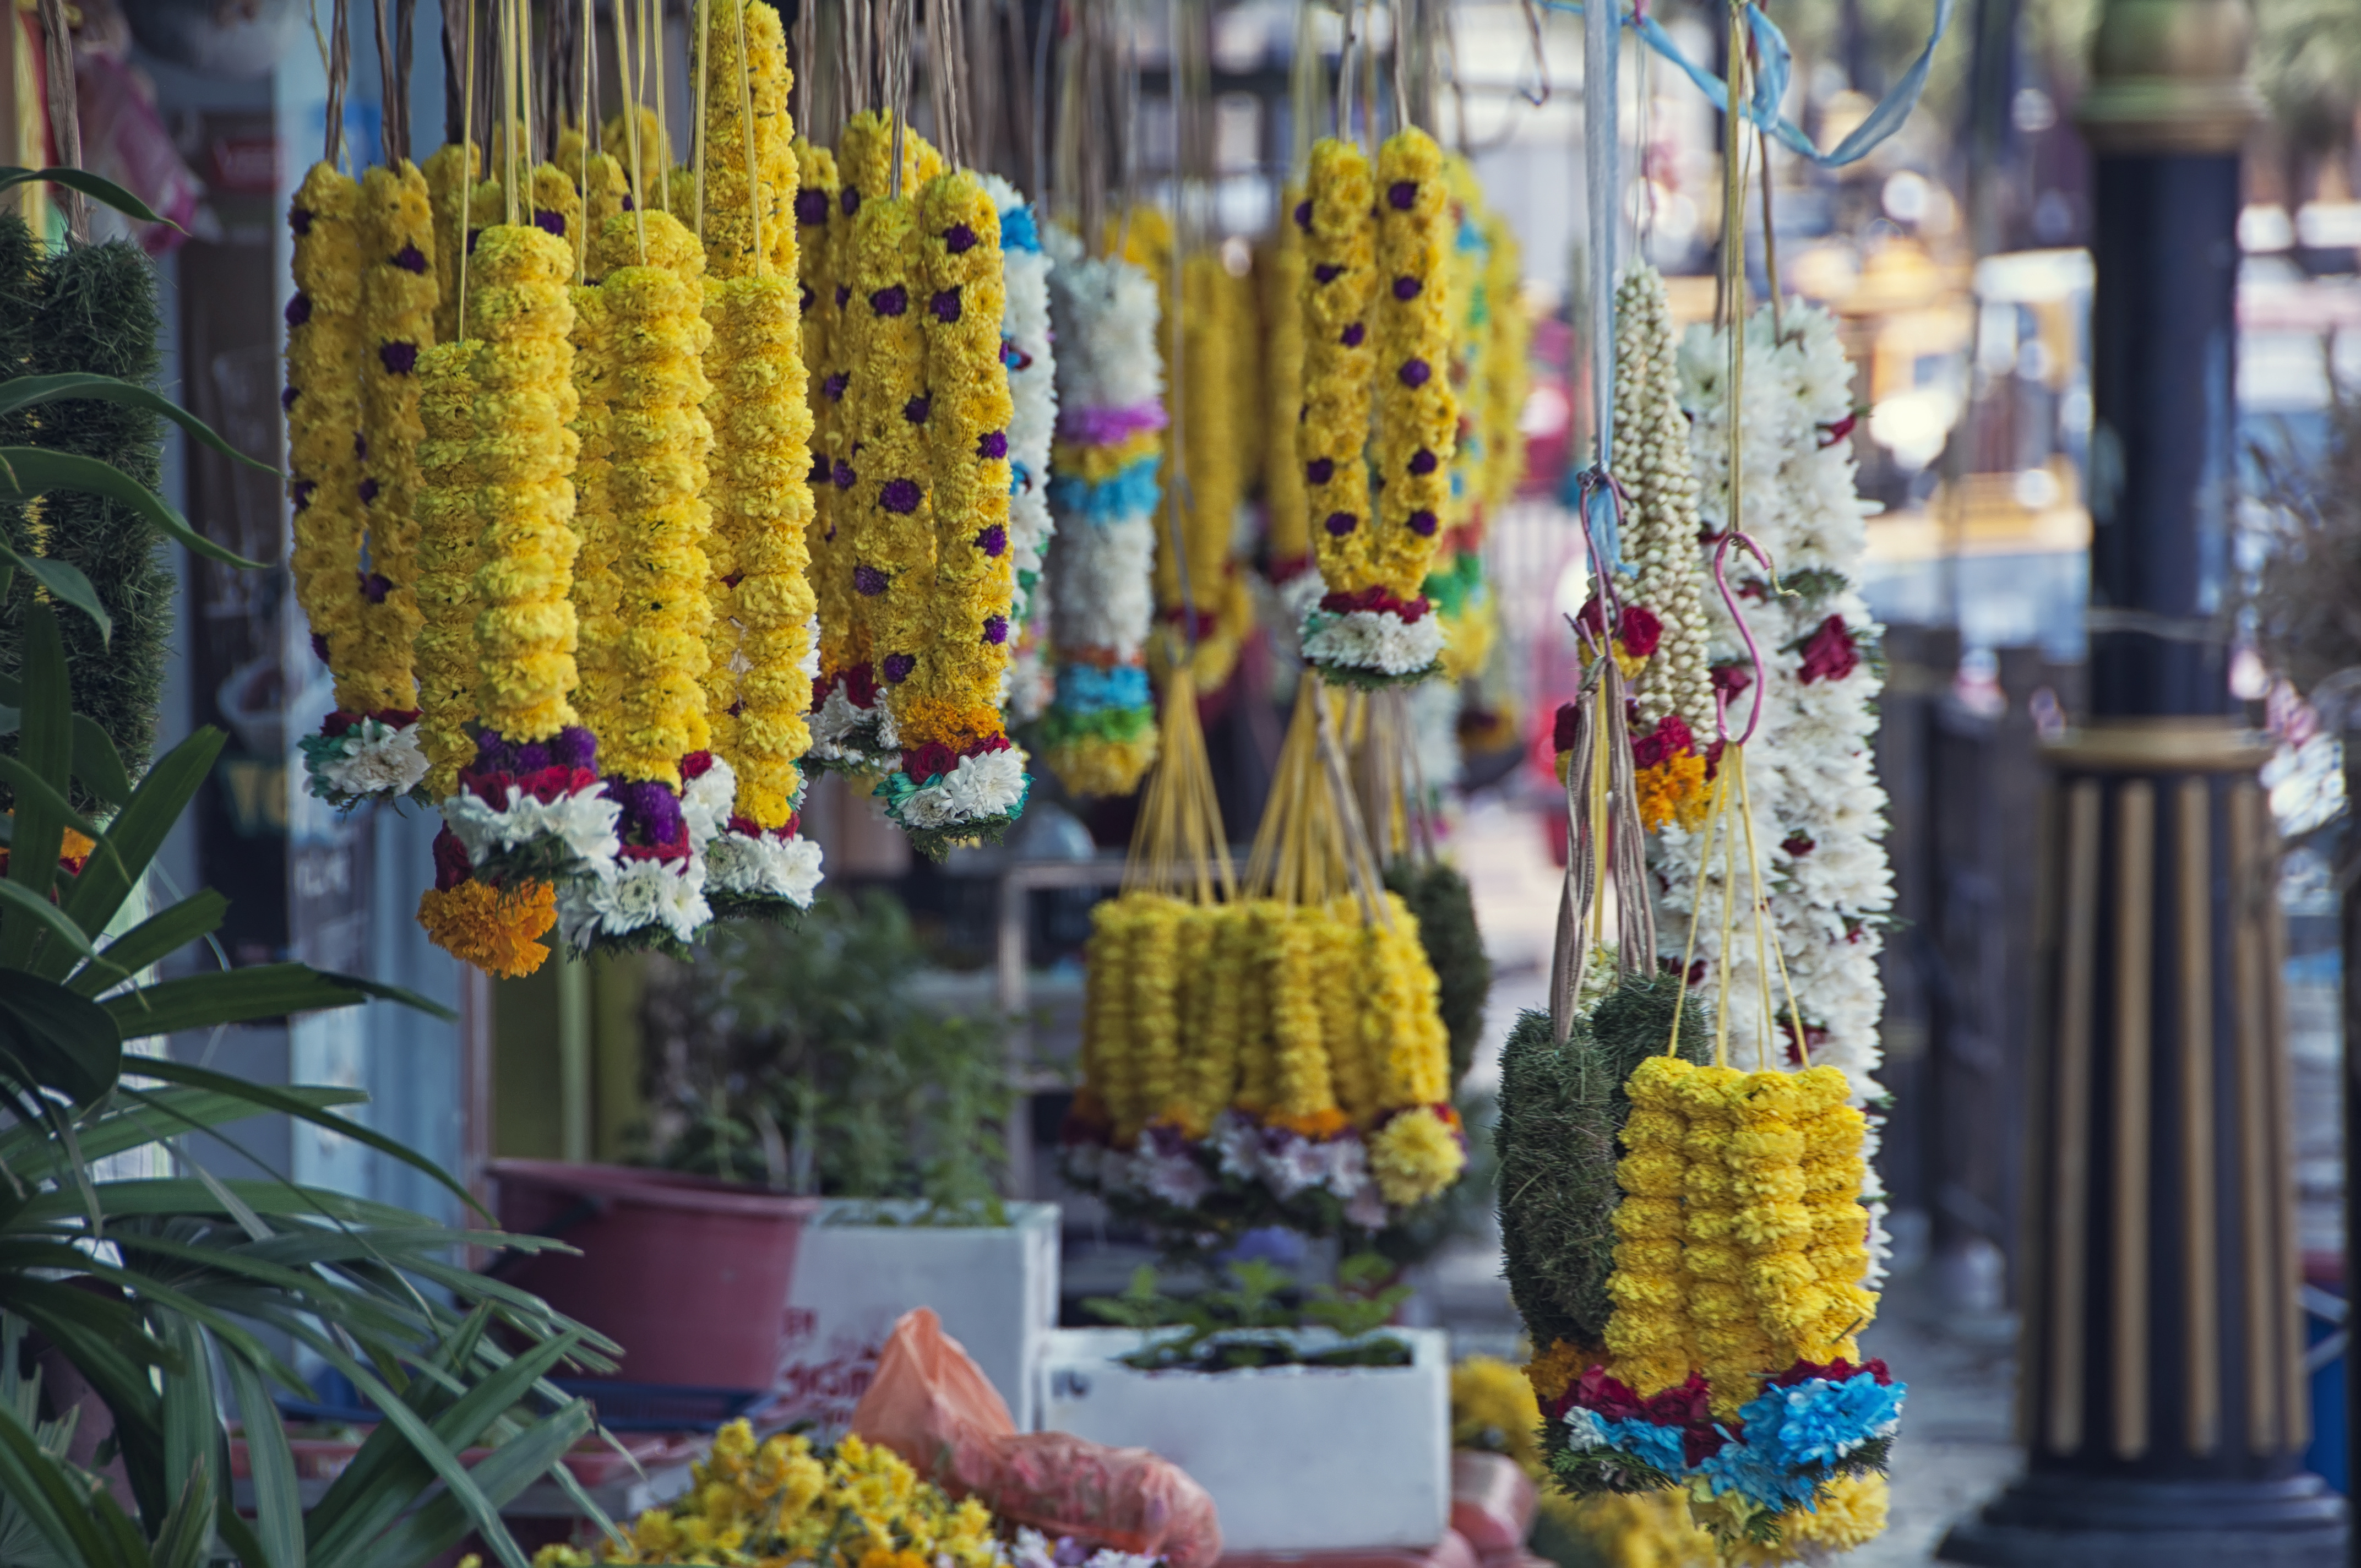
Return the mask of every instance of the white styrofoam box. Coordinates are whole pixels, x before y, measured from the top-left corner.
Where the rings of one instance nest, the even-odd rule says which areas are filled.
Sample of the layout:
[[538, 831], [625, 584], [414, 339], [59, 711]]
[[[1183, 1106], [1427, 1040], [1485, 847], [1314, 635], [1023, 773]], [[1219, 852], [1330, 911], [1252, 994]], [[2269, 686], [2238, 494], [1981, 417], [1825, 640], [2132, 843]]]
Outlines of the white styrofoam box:
[[1427, 1548], [1444, 1538], [1451, 1508], [1448, 1336], [1440, 1330], [1389, 1330], [1411, 1344], [1414, 1359], [1407, 1367], [1251, 1367], [1221, 1373], [1139, 1371], [1115, 1359], [1144, 1344], [1150, 1333], [1115, 1328], [1055, 1331], [1049, 1341], [1042, 1374], [1041, 1426], [1111, 1445], [1146, 1447], [1174, 1462], [1206, 1488], [1218, 1507], [1224, 1552], [1319, 1552], [1385, 1547]]
[[896, 1319], [912, 1308], [930, 1306], [1006, 1400], [1018, 1431], [1032, 1430], [1039, 1359], [1058, 1310], [1060, 1216], [1054, 1203], [1010, 1203], [1003, 1227], [862, 1223], [877, 1215], [906, 1220], [923, 1210], [918, 1202], [826, 1200], [816, 1222], [803, 1229], [785, 1314], [777, 1385], [785, 1398], [771, 1409], [780, 1420], [805, 1420], [829, 1434], [841, 1431], [874, 1372], [882, 1347]]

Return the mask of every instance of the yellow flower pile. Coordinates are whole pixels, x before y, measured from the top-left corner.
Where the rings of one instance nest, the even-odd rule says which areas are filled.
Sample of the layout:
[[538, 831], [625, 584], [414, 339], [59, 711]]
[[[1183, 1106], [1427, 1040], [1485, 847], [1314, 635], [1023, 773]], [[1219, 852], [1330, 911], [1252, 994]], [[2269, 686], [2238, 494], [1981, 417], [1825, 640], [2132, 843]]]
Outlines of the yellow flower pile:
[[423, 619], [413, 649], [421, 711], [419, 743], [431, 766], [425, 786], [437, 798], [451, 793], [459, 769], [473, 760], [474, 743], [467, 728], [475, 717], [477, 666], [475, 578], [479, 525], [475, 363], [476, 345], [444, 341], [423, 352], [417, 369], [423, 436], [419, 451], [420, 484], [413, 510], [419, 535], [417, 602]]
[[1263, 317], [1267, 337], [1264, 373], [1266, 441], [1263, 451], [1263, 491], [1268, 521], [1267, 547], [1273, 577], [1282, 581], [1311, 561], [1312, 546], [1303, 466], [1292, 433], [1304, 411], [1305, 338], [1303, 318], [1297, 302], [1302, 291], [1305, 245], [1303, 231], [1290, 217], [1304, 198], [1301, 183], [1290, 183], [1282, 193], [1282, 217], [1274, 244], [1257, 263], [1264, 279]]
[[356, 696], [370, 712], [410, 711], [416, 704], [412, 646], [422, 620], [416, 600], [418, 538], [414, 510], [419, 482], [418, 449], [424, 433], [419, 413], [418, 357], [434, 342], [436, 237], [427, 181], [414, 163], [367, 170], [361, 188], [363, 347], [360, 388], [365, 477], [361, 491], [368, 510], [370, 573], [360, 609], [363, 634], [349, 678]]
[[473, 344], [479, 433], [475, 461], [482, 530], [477, 575], [478, 718], [511, 742], [546, 740], [576, 719], [568, 696], [576, 682], [574, 609], [567, 597], [574, 556], [572, 473], [577, 440], [567, 426], [575, 412], [572, 379], [572, 253], [566, 242], [536, 226], [500, 225], [483, 230], [470, 261], [466, 327]]
[[1296, 445], [1304, 473], [1310, 530], [1323, 576], [1330, 590], [1343, 591], [1367, 582], [1372, 565], [1368, 476], [1364, 461], [1377, 360], [1370, 316], [1377, 287], [1375, 194], [1367, 157], [1353, 143], [1325, 137], [1312, 148], [1300, 227], [1303, 230], [1302, 324], [1302, 406]]
[[337, 676], [336, 703], [341, 710], [362, 714], [399, 704], [368, 700], [378, 692], [353, 678], [363, 633], [360, 555], [363, 527], [360, 367], [363, 351], [363, 273], [358, 184], [325, 162], [313, 166], [294, 196], [290, 212], [295, 296], [288, 310], [286, 424], [289, 438], [294, 547], [291, 564], [297, 600], [309, 622], [315, 647]]
[[758, 1442], [743, 1419], [721, 1428], [708, 1459], [694, 1466], [692, 1486], [669, 1508], [644, 1511], [624, 1529], [621, 1546], [602, 1541], [594, 1553], [566, 1546], [545, 1547], [534, 1558], [535, 1568], [589, 1568], [593, 1563], [708, 1565], [733, 1568], [806, 1563], [815, 1568], [995, 1568], [994, 1518], [980, 1500], [954, 1501], [889, 1451], [848, 1434], [829, 1453], [817, 1452], [802, 1435], [778, 1434]]
[[[1367, 578], [1404, 601], [1419, 597], [1441, 538], [1450, 494], [1450, 470], [1460, 412], [1448, 374], [1452, 338], [1446, 264], [1451, 240], [1442, 150], [1425, 132], [1411, 126], [1389, 137], [1380, 149], [1378, 169], [1376, 334], [1377, 424], [1373, 446], [1380, 488]], [[1353, 590], [1366, 586], [1362, 578], [1331, 581], [1332, 588]]]
[[621, 623], [611, 733], [599, 736], [601, 768], [608, 774], [680, 786], [679, 760], [708, 744], [704, 689], [708, 570], [704, 552], [709, 516], [704, 495], [711, 431], [701, 407], [709, 389], [700, 365], [710, 334], [702, 313], [702, 253], [694, 235], [671, 214], [656, 212], [616, 218], [598, 243], [604, 334], [614, 369], [607, 412], [611, 466], [607, 478], [616, 535]]
[[887, 646], [918, 653], [916, 667], [899, 683], [887, 669], [896, 723], [906, 751], [937, 741], [961, 754], [1003, 737], [998, 696], [1013, 646], [1014, 555], [1008, 528], [1011, 477], [1006, 433], [1014, 407], [1000, 352], [1005, 289], [997, 211], [981, 179], [968, 170], [944, 174], [925, 186], [917, 212], [921, 290], [909, 302], [921, 324], [926, 354], [924, 418], [931, 475], [929, 499], [936, 533], [931, 587], [906, 594], [898, 580], [890, 597], [896, 630]]

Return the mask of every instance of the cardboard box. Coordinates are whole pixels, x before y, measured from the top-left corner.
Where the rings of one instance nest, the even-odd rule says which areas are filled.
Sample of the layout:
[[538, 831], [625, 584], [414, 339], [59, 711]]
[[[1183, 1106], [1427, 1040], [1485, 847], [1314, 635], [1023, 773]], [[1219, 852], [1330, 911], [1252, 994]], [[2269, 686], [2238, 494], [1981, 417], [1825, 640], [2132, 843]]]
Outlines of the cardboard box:
[[[1422, 1552], [1445, 1541], [1451, 1508], [1447, 1335], [1440, 1330], [1389, 1330], [1412, 1346], [1413, 1364], [1396, 1367], [1283, 1366], [1209, 1373], [1138, 1371], [1116, 1360], [1149, 1337], [1131, 1329], [1057, 1330], [1050, 1337], [1043, 1372], [1042, 1426], [1115, 1446], [1144, 1446], [1173, 1461], [1207, 1489], [1218, 1507], [1225, 1554], [1400, 1549]], [[1307, 1342], [1334, 1337], [1299, 1330]]]
[[905, 1220], [921, 1212], [920, 1203], [827, 1200], [818, 1219], [803, 1230], [784, 1324], [777, 1398], [764, 1406], [765, 1420], [812, 1421], [826, 1435], [840, 1431], [870, 1381], [884, 1340], [901, 1313], [919, 1306], [931, 1307], [1005, 1399], [1019, 1431], [1033, 1430], [1040, 1357], [1058, 1310], [1060, 1221], [1054, 1203], [1010, 1203], [1005, 1226], [990, 1227], [874, 1223], [878, 1216]]

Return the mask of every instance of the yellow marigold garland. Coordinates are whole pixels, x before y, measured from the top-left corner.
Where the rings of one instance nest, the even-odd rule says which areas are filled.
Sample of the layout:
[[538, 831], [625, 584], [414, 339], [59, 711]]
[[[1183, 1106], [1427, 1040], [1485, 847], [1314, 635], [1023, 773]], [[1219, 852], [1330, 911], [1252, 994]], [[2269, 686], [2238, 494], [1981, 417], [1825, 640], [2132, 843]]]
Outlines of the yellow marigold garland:
[[[699, 365], [711, 333], [702, 315], [702, 254], [695, 236], [678, 219], [658, 211], [612, 222], [598, 244], [606, 276], [599, 285], [615, 372], [608, 415], [613, 458], [608, 482], [618, 538], [622, 618], [613, 736], [601, 738], [601, 769], [611, 775], [679, 787], [681, 758], [708, 746], [704, 688], [708, 572], [703, 550], [710, 516], [704, 497], [711, 431], [700, 406], [709, 389]], [[639, 261], [641, 229], [646, 236], [645, 262]]]
[[1327, 923], [1326, 912], [1270, 904], [1257, 905], [1269, 975], [1268, 991], [1274, 1047], [1272, 1111], [1276, 1122], [1307, 1135], [1322, 1135], [1340, 1129], [1347, 1121], [1337, 1104], [1321, 1007], [1321, 927]]
[[578, 441], [567, 426], [575, 412], [572, 368], [571, 251], [564, 240], [538, 227], [500, 225], [483, 230], [469, 265], [467, 333], [481, 341], [475, 357], [481, 428], [477, 460], [483, 525], [477, 578], [478, 718], [511, 742], [544, 740], [576, 720], [568, 696], [576, 683], [574, 609], [567, 598], [575, 549], [571, 475]]
[[436, 798], [451, 794], [458, 769], [472, 761], [477, 670], [475, 577], [479, 521], [475, 363], [477, 345], [438, 342], [421, 355], [417, 369], [423, 436], [419, 451], [420, 483], [414, 509], [419, 532], [417, 600], [423, 620], [412, 649], [419, 688], [420, 745], [431, 766], [424, 786]]
[[1521, 254], [1512, 229], [1502, 214], [1489, 214], [1483, 226], [1488, 251], [1484, 284], [1490, 308], [1488, 313], [1488, 339], [1484, 355], [1481, 425], [1487, 433], [1484, 470], [1477, 491], [1484, 517], [1492, 518], [1512, 499], [1525, 470], [1525, 441], [1521, 422], [1531, 384], [1527, 356], [1532, 324], [1522, 302]]
[[576, 610], [577, 685], [573, 700], [580, 721], [605, 750], [616, 731], [621, 586], [617, 572], [621, 546], [609, 491], [613, 451], [609, 404], [614, 389], [616, 367], [609, 335], [604, 293], [596, 284], [583, 284], [570, 291], [575, 305], [573, 375], [577, 401], [574, 428], [579, 443], [574, 481], [576, 496], [575, 530], [579, 543], [569, 593]]
[[1697, 1069], [1675, 1057], [1653, 1057], [1635, 1069], [1627, 1087], [1634, 1108], [1622, 1137], [1626, 1154], [1618, 1174], [1644, 1190], [1628, 1189], [1613, 1217], [1616, 1266], [1608, 1285], [1613, 1308], [1605, 1338], [1618, 1376], [1645, 1395], [1685, 1382], [1697, 1350], [1683, 1295], [1694, 1286], [1688, 1276], [1690, 1255], [1700, 1243], [1687, 1242], [1683, 1200], [1696, 1196], [1687, 1180], [1690, 1164], [1689, 1091]]
[[919, 236], [913, 197], [862, 201], [851, 225], [856, 237], [851, 302], [846, 317], [858, 320], [858, 441], [847, 447], [852, 461], [837, 472], [850, 533], [849, 576], [853, 590], [855, 648], [866, 648], [884, 688], [908, 678], [924, 646], [925, 602], [934, 569], [935, 533], [928, 492], [930, 462], [923, 424], [912, 419], [914, 402], [922, 420], [926, 390], [923, 334], [915, 313], [921, 281]]
[[374, 712], [412, 710], [417, 703], [412, 649], [422, 620], [416, 600], [418, 534], [414, 508], [419, 483], [418, 447], [424, 435], [419, 414], [418, 356], [433, 344], [436, 297], [434, 219], [425, 176], [406, 159], [392, 167], [369, 168], [362, 182], [364, 351], [360, 367], [366, 474], [361, 489], [369, 520], [370, 576], [364, 584], [362, 647], [352, 684]]
[[794, 202], [803, 360], [808, 378], [807, 407], [813, 421], [808, 489], [814, 508], [807, 536], [809, 580], [815, 594], [821, 630], [821, 666], [829, 666], [826, 645], [830, 628], [843, 628], [849, 610], [849, 567], [840, 568], [835, 523], [835, 489], [830, 480], [830, 459], [842, 386], [831, 396], [827, 379], [836, 369], [834, 352], [841, 313], [837, 298], [837, 210], [840, 184], [833, 151], [798, 136], [794, 142], [798, 166], [798, 192]]
[[360, 384], [363, 271], [357, 182], [324, 161], [309, 170], [290, 208], [296, 292], [288, 308], [286, 418], [295, 543], [291, 565], [298, 602], [308, 620], [315, 649], [336, 677], [336, 705], [344, 712], [365, 713], [388, 705], [367, 700], [373, 693], [354, 679], [362, 635], [360, 553], [363, 524]]
[[1123, 1102], [1111, 1104], [1118, 1140], [1126, 1144], [1179, 1101], [1181, 1049], [1177, 1006], [1180, 982], [1179, 936], [1190, 908], [1178, 900], [1159, 894], [1138, 895], [1129, 940], [1126, 945], [1129, 990], [1126, 1011], [1131, 1040], [1131, 1069]]
[[[753, 0], [719, 0], [708, 8], [708, 60], [690, 64], [709, 73], [704, 109], [705, 144], [703, 230], [709, 278], [722, 280], [755, 276], [755, 236], [760, 233], [768, 270], [795, 276], [796, 159], [787, 108], [793, 76], [787, 68], [784, 33], [777, 10]], [[752, 96], [757, 179], [750, 185], [746, 157], [745, 100]], [[741, 58], [738, 35], [742, 25], [745, 48]]]
[[[1304, 317], [1299, 304], [1305, 269], [1304, 228], [1291, 219], [1282, 222], [1264, 269], [1265, 288], [1263, 315], [1268, 345], [1264, 361], [1266, 439], [1262, 478], [1268, 522], [1267, 549], [1273, 579], [1282, 582], [1311, 564], [1312, 543], [1303, 465], [1293, 433], [1304, 416], [1305, 352]], [[1282, 195], [1282, 211], [1292, 215], [1304, 199], [1301, 182], [1290, 182]]]
[[448, 342], [457, 337], [457, 280], [467, 224], [462, 216], [468, 194], [481, 170], [480, 150], [476, 144], [445, 144], [430, 155], [423, 170], [428, 187], [434, 242], [432, 254], [436, 287], [433, 342]]
[[[1372, 543], [1371, 578], [1400, 600], [1417, 598], [1433, 563], [1449, 503], [1451, 462], [1456, 441], [1459, 408], [1447, 374], [1452, 338], [1446, 262], [1450, 243], [1442, 151], [1426, 133], [1411, 126], [1395, 134], [1380, 148], [1378, 170], [1376, 354], [1378, 380], [1375, 459], [1379, 483], [1377, 534]], [[1355, 580], [1332, 587], [1356, 589], [1366, 585]]]
[[1304, 269], [1301, 297], [1303, 408], [1298, 423], [1297, 452], [1303, 467], [1312, 537], [1323, 578], [1333, 590], [1357, 588], [1368, 580], [1371, 565], [1368, 476], [1364, 461], [1377, 358], [1369, 321], [1377, 286], [1375, 198], [1368, 159], [1354, 143], [1326, 137], [1312, 147], [1305, 199], [1294, 211], [1303, 236]]

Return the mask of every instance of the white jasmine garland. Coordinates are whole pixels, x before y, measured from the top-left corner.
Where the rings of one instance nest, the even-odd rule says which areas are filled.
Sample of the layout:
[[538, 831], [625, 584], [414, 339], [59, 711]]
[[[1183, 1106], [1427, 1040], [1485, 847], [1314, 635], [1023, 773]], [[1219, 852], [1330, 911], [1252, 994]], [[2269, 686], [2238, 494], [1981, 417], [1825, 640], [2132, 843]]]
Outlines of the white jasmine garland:
[[1385, 610], [1329, 611], [1314, 608], [1304, 617], [1301, 644], [1302, 657], [1315, 665], [1373, 671], [1393, 678], [1413, 674], [1435, 665], [1444, 648], [1445, 634], [1439, 616], [1428, 612], [1413, 622]]
[[1628, 491], [1620, 548], [1636, 575], [1624, 580], [1625, 600], [1646, 607], [1662, 623], [1659, 644], [1641, 678], [1638, 695], [1641, 717], [1649, 728], [1666, 712], [1678, 712], [1702, 744], [1712, 740], [1715, 712], [1708, 650], [1704, 569], [1698, 550], [1698, 481], [1691, 459], [1689, 422], [1680, 404], [1681, 383], [1664, 280], [1653, 267], [1641, 267], [1628, 273], [1617, 291], [1614, 397], [1617, 441], [1616, 471]]
[[1018, 586], [1010, 619], [1020, 625], [1031, 617], [1030, 591], [1042, 569], [1053, 528], [1047, 491], [1057, 408], [1054, 357], [1050, 332], [1049, 279], [1053, 262], [1042, 249], [1025, 247], [1020, 237], [1036, 230], [1037, 219], [1020, 192], [1007, 181], [989, 173], [983, 178], [1003, 223], [1005, 300], [1002, 332], [1014, 412], [1007, 431], [1012, 478], [1009, 540]]
[[[1829, 433], [1850, 415], [1850, 376], [1832, 321], [1824, 312], [1788, 301], [1776, 338], [1767, 308], [1747, 324], [1743, 404], [1738, 412], [1743, 466], [1741, 524], [1769, 554], [1783, 590], [1774, 593], [1752, 561], [1733, 548], [1727, 568], [1767, 668], [1763, 723], [1745, 751], [1759, 871], [1769, 895], [1768, 916], [1811, 1041], [1811, 1060], [1844, 1069], [1859, 1100], [1878, 1096], [1881, 920], [1892, 904], [1891, 876], [1882, 841], [1885, 799], [1872, 756], [1880, 677], [1871, 658], [1880, 631], [1854, 584], [1865, 545], [1865, 506], [1857, 496], [1849, 444]], [[1715, 532], [1725, 526], [1730, 421], [1725, 335], [1694, 327], [1681, 345], [1682, 401], [1694, 419], [1691, 438], [1704, 522]], [[1660, 924], [1665, 951], [1677, 957], [1687, 936], [1699, 837], [1667, 826], [1654, 850], [1670, 916]], [[1755, 1037], [1762, 989], [1751, 922], [1741, 918], [1729, 959], [1727, 1003], [1734, 1043]], [[1860, 661], [1849, 673], [1806, 680], [1801, 643], [1839, 616]], [[1706, 994], [1725, 994], [1717, 964], [1723, 850], [1716, 843], [1697, 945], [1708, 962]], [[1707, 607], [1716, 663], [1743, 660], [1736, 628], [1715, 595]], [[1768, 978], [1774, 1008], [1784, 1021], [1788, 999], [1775, 968]], [[1730, 703], [1733, 729], [1752, 710], [1752, 689]], [[1774, 1026], [1772, 1037], [1784, 1049], [1787, 1034]], [[1741, 863], [1740, 898], [1749, 895]]]
[[1132, 515], [1101, 523], [1070, 521], [1054, 565], [1055, 642], [1059, 648], [1105, 648], [1136, 652], [1143, 646], [1152, 614], [1152, 567], [1157, 543], [1156, 523], [1148, 515]]
[[1053, 315], [1061, 349], [1054, 373], [1060, 406], [1070, 409], [1114, 409], [1137, 407], [1162, 398], [1164, 388], [1162, 359], [1158, 347], [1159, 311], [1155, 283], [1139, 266], [1114, 258], [1089, 258], [1071, 231], [1053, 225], [1043, 231], [1044, 247], [1054, 266], [1049, 278]]

